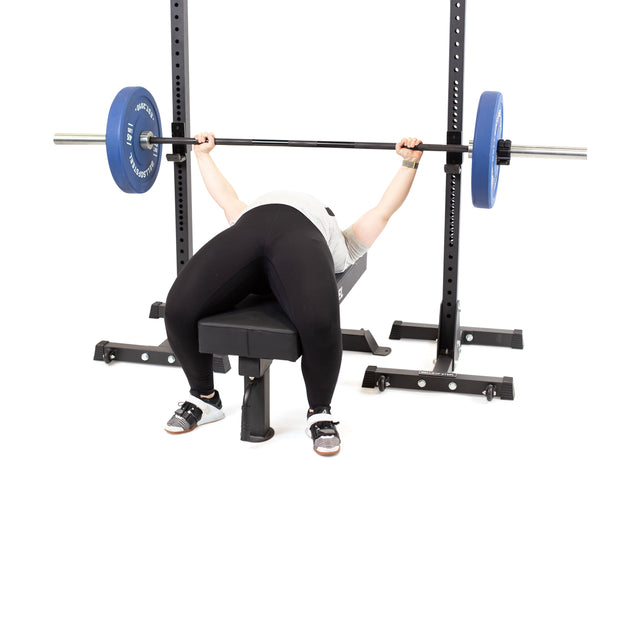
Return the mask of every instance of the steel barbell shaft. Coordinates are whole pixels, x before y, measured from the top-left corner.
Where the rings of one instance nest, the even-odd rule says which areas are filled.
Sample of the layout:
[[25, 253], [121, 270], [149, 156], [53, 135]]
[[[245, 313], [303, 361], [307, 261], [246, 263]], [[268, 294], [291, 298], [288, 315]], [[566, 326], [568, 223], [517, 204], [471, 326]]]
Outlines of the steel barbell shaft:
[[[223, 146], [271, 146], [314, 148], [327, 148], [395, 150], [395, 143], [369, 142], [328, 141], [300, 140], [257, 139], [215, 138], [216, 145]], [[466, 153], [469, 148], [465, 145], [427, 144], [423, 143], [415, 148], [422, 151], [433, 151]], [[148, 141], [152, 144], [181, 144], [194, 145], [199, 143], [194, 138], [171, 138], [149, 137]]]
[[[248, 139], [226, 138], [216, 138], [216, 145], [225, 146], [276, 146], [318, 148], [333, 148], [395, 150], [395, 143], [293, 140]], [[510, 151], [512, 156], [539, 158], [580, 159], [587, 159], [587, 149], [582, 147], [519, 146], [513, 144]], [[107, 137], [103, 134], [64, 134], [54, 134], [54, 143], [60, 145], [88, 145], [105, 144]], [[429, 144], [424, 143], [415, 148], [422, 151], [434, 151], [460, 153], [468, 153], [472, 158], [473, 141], [468, 145]], [[199, 144], [195, 138], [169, 138], [149, 136], [141, 136], [141, 140], [151, 144], [173, 144], [194, 145]]]

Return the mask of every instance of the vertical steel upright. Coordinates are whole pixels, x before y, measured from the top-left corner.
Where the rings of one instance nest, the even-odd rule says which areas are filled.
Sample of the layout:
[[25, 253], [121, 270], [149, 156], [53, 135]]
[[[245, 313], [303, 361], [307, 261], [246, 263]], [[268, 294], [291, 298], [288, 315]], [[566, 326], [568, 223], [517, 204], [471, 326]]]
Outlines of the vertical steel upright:
[[[173, 106], [172, 136], [185, 138], [189, 130], [189, 77], [187, 0], [170, 0], [171, 20], [171, 62]], [[172, 153], [167, 155], [167, 160], [174, 163], [175, 220], [176, 237], [176, 265], [178, 274], [192, 256], [193, 250], [190, 155], [185, 145], [173, 145]], [[158, 365], [180, 366], [167, 340], [158, 346], [117, 343], [104, 340], [95, 346], [94, 360], [101, 360], [109, 364], [115, 361], [122, 361]], [[228, 357], [214, 356], [214, 370], [222, 372], [228, 371], [229, 367]], [[151, 305], [149, 317], [157, 319], [164, 317], [164, 303], [157, 302]]]
[[[483, 395], [489, 400], [497, 397], [510, 400], [514, 398], [513, 379], [509, 377], [500, 378], [483, 376], [462, 375], [454, 372], [459, 355], [461, 344], [508, 347], [515, 349], [523, 349], [522, 331], [460, 327], [460, 305], [458, 299], [458, 276], [460, 225], [461, 184], [463, 152], [447, 152], [445, 168], [445, 202], [442, 299], [438, 325], [409, 323], [397, 320], [392, 326], [390, 339], [437, 340], [437, 354], [432, 371], [393, 369], [370, 366], [365, 373], [362, 386], [369, 388], [378, 387], [380, 391], [390, 388], [398, 388]], [[462, 145], [466, 0], [450, 0], [448, 88], [447, 111], [447, 145]]]
[[[172, 137], [186, 138], [190, 128], [188, 27], [188, 15], [187, 0], [170, 0], [171, 22], [171, 59], [173, 110]], [[167, 159], [174, 162], [175, 221], [176, 237], [176, 258], [177, 272], [179, 273], [191, 257], [193, 252], [191, 174], [190, 154], [185, 145], [173, 145], [172, 154], [167, 155]]]
[[[459, 352], [459, 302], [457, 298], [458, 282], [458, 267], [460, 228], [460, 201], [463, 153], [448, 153], [445, 166], [446, 180], [445, 205], [445, 227], [443, 251], [443, 284], [438, 339], [437, 359], [434, 371], [453, 371]], [[463, 110], [464, 50], [466, 0], [451, 0], [450, 13], [447, 129], [447, 144], [462, 145]]]

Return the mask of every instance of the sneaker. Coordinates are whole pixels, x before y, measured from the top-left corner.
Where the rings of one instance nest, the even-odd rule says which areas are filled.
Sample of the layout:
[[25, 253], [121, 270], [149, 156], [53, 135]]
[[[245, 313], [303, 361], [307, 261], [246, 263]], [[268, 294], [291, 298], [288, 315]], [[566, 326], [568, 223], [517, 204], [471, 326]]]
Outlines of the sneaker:
[[321, 455], [328, 456], [337, 454], [340, 450], [340, 437], [335, 425], [340, 424], [334, 420], [330, 413], [330, 407], [317, 408], [314, 412], [309, 411], [307, 415], [307, 427], [306, 431], [307, 435], [313, 439], [314, 450]]
[[209, 399], [195, 397], [192, 394], [187, 401], [179, 403], [179, 407], [167, 423], [165, 430], [171, 434], [178, 434], [187, 433], [202, 425], [223, 419], [225, 416], [222, 410], [222, 404], [217, 390], [213, 397]]

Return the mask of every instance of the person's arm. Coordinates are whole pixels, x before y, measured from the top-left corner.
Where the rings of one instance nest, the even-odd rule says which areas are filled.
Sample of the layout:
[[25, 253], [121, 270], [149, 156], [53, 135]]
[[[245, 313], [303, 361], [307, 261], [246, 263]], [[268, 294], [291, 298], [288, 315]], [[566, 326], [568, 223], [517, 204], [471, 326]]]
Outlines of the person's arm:
[[[398, 210], [405, 200], [413, 183], [417, 169], [403, 166], [399, 170], [385, 191], [378, 205], [359, 218], [352, 226], [353, 231], [357, 239], [369, 248], [380, 235], [394, 213]], [[414, 138], [405, 139], [396, 144], [396, 151], [403, 159], [413, 163], [418, 163], [422, 155], [421, 151], [412, 149], [422, 142]]]
[[235, 222], [247, 205], [239, 199], [234, 189], [219, 170], [210, 155], [215, 145], [215, 137], [211, 132], [197, 134], [193, 137], [201, 143], [194, 146], [194, 154], [197, 160], [199, 169], [208, 192], [223, 210], [229, 223]]

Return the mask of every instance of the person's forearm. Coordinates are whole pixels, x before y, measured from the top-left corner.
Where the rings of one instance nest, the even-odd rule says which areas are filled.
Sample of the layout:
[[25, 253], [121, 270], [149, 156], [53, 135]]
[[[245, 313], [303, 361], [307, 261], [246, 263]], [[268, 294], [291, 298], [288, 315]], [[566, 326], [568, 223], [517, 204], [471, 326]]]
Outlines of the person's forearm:
[[225, 212], [233, 210], [239, 199], [235, 191], [214, 162], [210, 155], [206, 154], [195, 154], [201, 174], [207, 190], [216, 202]]
[[364, 215], [353, 224], [353, 230], [358, 240], [368, 247], [372, 245], [385, 228], [393, 214], [399, 209], [406, 199], [413, 183], [417, 170], [403, 166], [399, 170], [385, 191], [378, 205]]
[[417, 171], [411, 168], [402, 166], [385, 191], [377, 207], [379, 215], [388, 221], [395, 212], [399, 209], [406, 199], [413, 183]]

